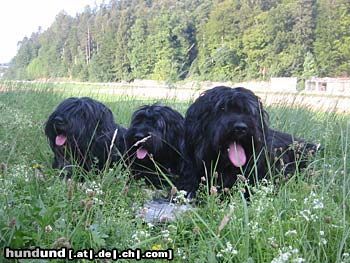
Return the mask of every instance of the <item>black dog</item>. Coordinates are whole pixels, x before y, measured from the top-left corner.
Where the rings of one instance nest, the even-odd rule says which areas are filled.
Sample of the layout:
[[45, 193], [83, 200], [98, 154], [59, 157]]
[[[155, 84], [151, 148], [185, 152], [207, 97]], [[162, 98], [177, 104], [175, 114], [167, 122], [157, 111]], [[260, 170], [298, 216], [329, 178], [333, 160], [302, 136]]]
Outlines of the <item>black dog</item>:
[[[291, 135], [269, 129], [269, 118], [260, 100], [252, 91], [242, 88], [234, 88], [219, 86], [206, 91], [189, 107], [185, 119], [185, 157], [187, 161], [183, 172], [183, 176], [179, 188], [192, 193], [197, 189], [202, 177], [206, 177], [210, 184], [215, 179], [220, 189], [233, 187], [239, 175], [243, 175], [242, 179], [248, 179], [251, 183], [265, 177], [271, 164], [275, 163], [275, 157], [282, 158], [282, 162], [277, 163], [279, 169], [283, 172], [292, 172], [298, 165], [305, 166], [305, 158], [298, 162], [298, 153], [303, 153], [303, 149], [296, 151], [288, 146], [294, 141]], [[289, 165], [287, 170], [282, 167], [283, 160]], [[305, 144], [304, 147], [314, 147], [314, 144]], [[210, 177], [213, 173], [217, 178]]]
[[77, 165], [89, 171], [94, 167], [101, 171], [107, 165], [118, 160], [125, 150], [124, 136], [126, 132], [126, 129], [116, 124], [111, 110], [101, 103], [90, 98], [85, 97], [83, 98], [69, 98], [60, 103], [53, 113], [49, 117], [45, 127], [45, 133], [49, 141], [50, 146], [54, 154], [53, 168], [67, 170], [67, 176], [71, 177], [71, 165]]
[[159, 188], [170, 185], [168, 179], [175, 185], [180, 172], [180, 168], [183, 163], [182, 158], [182, 154], [184, 146], [184, 119], [180, 113], [166, 106], [154, 104], [150, 106], [144, 106], [135, 111], [132, 117], [131, 124], [126, 135], [126, 139], [128, 150], [128, 158], [133, 176], [137, 179], [141, 178], [145, 178], [147, 183]]
[[279, 172], [286, 176], [292, 175], [296, 171], [307, 167], [308, 161], [311, 157], [313, 157], [319, 149], [320, 145], [308, 142], [301, 138], [295, 138], [291, 134], [285, 133], [271, 129], [269, 129], [267, 140], [268, 152], [269, 154], [271, 167], [275, 168]]

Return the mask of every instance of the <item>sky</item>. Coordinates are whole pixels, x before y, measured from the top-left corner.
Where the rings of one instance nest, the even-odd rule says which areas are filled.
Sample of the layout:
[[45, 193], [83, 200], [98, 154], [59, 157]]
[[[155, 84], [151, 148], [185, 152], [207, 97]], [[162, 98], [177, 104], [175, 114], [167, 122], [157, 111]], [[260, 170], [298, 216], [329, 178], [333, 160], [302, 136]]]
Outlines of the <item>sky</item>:
[[40, 25], [43, 30], [48, 28], [54, 20], [56, 15], [61, 11], [64, 10], [69, 14], [73, 16], [78, 12], [82, 12], [87, 5], [93, 6], [98, 5], [104, 1], [102, 0], [0, 0], [0, 63], [7, 63], [16, 55], [17, 49], [17, 43], [22, 40], [25, 36], [30, 37], [31, 33], [37, 31]]

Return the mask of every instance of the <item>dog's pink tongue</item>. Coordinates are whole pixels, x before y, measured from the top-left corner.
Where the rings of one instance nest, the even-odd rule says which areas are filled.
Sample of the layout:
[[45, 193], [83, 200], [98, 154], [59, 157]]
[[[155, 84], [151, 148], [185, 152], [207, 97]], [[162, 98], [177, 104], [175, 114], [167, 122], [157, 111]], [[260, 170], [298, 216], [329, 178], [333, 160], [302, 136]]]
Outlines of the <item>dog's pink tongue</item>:
[[229, 145], [228, 153], [229, 157], [230, 160], [235, 167], [239, 167], [243, 166], [246, 162], [246, 155], [244, 149], [241, 145], [236, 143], [233, 143]]
[[136, 154], [136, 155], [138, 159], [144, 159], [146, 156], [148, 152], [147, 150], [141, 147], [137, 149]]
[[55, 141], [55, 142], [57, 146], [61, 146], [64, 145], [67, 139], [66, 136], [62, 135], [57, 135]]

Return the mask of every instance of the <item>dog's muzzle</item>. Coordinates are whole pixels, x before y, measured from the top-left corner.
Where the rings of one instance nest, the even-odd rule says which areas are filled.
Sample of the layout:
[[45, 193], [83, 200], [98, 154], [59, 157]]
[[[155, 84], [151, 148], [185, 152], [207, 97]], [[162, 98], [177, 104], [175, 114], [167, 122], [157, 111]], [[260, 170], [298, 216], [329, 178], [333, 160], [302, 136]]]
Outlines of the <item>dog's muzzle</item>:
[[246, 134], [248, 129], [248, 127], [245, 123], [241, 122], [240, 122], [233, 124], [233, 133], [237, 136], [242, 136]]

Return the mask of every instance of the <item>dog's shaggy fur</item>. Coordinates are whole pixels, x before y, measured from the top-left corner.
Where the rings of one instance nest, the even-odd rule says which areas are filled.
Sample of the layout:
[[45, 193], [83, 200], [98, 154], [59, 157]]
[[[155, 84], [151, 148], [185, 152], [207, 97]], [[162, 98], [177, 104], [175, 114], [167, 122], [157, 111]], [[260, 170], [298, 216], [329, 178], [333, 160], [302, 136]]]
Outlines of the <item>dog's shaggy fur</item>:
[[[260, 100], [253, 92], [244, 88], [234, 88], [219, 86], [206, 91], [189, 107], [185, 117], [185, 152], [186, 164], [184, 168], [183, 175], [179, 188], [193, 193], [198, 187], [202, 177], [206, 179], [209, 186], [213, 180], [220, 189], [233, 187], [239, 175], [243, 175], [242, 179], [247, 178], [250, 183], [265, 177], [271, 164], [276, 164], [276, 168], [285, 174], [294, 172], [298, 167], [305, 167], [306, 158], [304, 152], [305, 148], [312, 149], [316, 145], [304, 143], [304, 140], [294, 140], [291, 135], [270, 129], [268, 115], [264, 109]], [[295, 142], [303, 143], [297, 150], [291, 146]]]
[[292, 175], [296, 171], [307, 167], [308, 161], [311, 157], [315, 156], [316, 153], [319, 149], [320, 145], [314, 143], [308, 142], [304, 139], [300, 138], [295, 138], [293, 135], [274, 130], [275, 129], [269, 129], [267, 140], [267, 150], [269, 154], [271, 167], [286, 176]]
[[69, 178], [71, 175], [71, 167], [77, 165], [89, 172], [93, 167], [101, 171], [107, 165], [118, 160], [125, 150], [125, 145], [124, 136], [126, 132], [125, 128], [115, 123], [111, 110], [101, 103], [88, 97], [78, 98], [72, 97], [61, 102], [47, 120], [45, 128], [45, 133], [49, 141], [50, 146], [54, 154], [54, 159], [52, 167], [58, 169], [65, 169]]
[[153, 185], [158, 188], [169, 185], [165, 175], [175, 185], [179, 175], [183, 161], [182, 156], [184, 145], [184, 119], [180, 113], [169, 107], [155, 104], [144, 106], [135, 111], [132, 117], [131, 124], [126, 135], [126, 139], [128, 151], [128, 158], [133, 176], [137, 179], [144, 178], [147, 183]]

